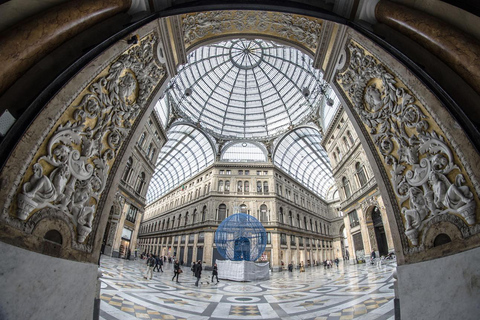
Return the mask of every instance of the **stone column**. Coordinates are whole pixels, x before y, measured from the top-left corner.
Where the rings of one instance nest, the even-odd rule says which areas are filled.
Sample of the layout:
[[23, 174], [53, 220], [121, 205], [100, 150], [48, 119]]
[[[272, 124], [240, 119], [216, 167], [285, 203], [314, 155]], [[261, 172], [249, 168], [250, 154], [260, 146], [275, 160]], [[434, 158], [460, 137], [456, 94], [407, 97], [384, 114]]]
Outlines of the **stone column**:
[[480, 42], [474, 38], [457, 29], [453, 26], [435, 17], [388, 0], [381, 0], [377, 5], [375, 9], [375, 16], [378, 21], [398, 31], [421, 45], [448, 65], [453, 70], [457, 73], [478, 93], [480, 93]]
[[204, 267], [212, 267], [213, 251], [214, 233], [212, 232], [205, 232], [205, 236], [203, 250], [203, 257]]
[[20, 23], [0, 34], [0, 66], [0, 95], [6, 90], [32, 66], [60, 45], [83, 31], [104, 20], [129, 9], [132, 0], [85, 0], [81, 1], [69, 1], [52, 8]]

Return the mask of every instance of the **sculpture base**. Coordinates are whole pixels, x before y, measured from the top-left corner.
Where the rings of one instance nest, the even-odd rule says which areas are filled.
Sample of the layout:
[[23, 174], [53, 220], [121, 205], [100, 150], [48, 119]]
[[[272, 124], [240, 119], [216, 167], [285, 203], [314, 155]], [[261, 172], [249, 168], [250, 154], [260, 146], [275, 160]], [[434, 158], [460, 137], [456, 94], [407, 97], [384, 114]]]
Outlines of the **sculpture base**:
[[269, 279], [269, 262], [261, 263], [256, 263], [249, 261], [240, 261], [220, 260], [216, 260], [217, 265], [218, 269], [218, 278], [223, 279], [237, 281], [248, 281], [265, 280]]

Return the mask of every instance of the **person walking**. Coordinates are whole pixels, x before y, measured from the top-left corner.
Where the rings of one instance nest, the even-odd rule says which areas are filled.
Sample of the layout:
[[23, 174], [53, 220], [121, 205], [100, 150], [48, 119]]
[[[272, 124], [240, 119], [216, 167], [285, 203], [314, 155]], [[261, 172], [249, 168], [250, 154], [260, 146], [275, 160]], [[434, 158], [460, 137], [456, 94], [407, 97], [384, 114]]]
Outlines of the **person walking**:
[[178, 260], [175, 260], [174, 265], [174, 275], [172, 279], [173, 282], [176, 277], [176, 282], [179, 283], [178, 278], [179, 274], [182, 272], [180, 268], [180, 265]]
[[199, 283], [201, 277], [202, 269], [201, 260], [198, 260], [197, 264], [195, 266], [195, 276], [197, 279], [195, 286], [199, 287], [198, 286], [198, 282]]
[[158, 273], [159, 271], [160, 273], [159, 267], [160, 263], [159, 262], [159, 258], [158, 256], [154, 256], [155, 262], [155, 266], [153, 270], [155, 272], [156, 269]]
[[162, 273], [163, 271], [163, 261], [164, 261], [162, 257], [160, 256], [158, 260], [159, 262], [159, 268]]
[[149, 256], [146, 263], [147, 265], [147, 271], [145, 276], [143, 277], [148, 280], [148, 276], [150, 273], [150, 281], [153, 277], [153, 269], [155, 264], [155, 260], [151, 253]]
[[293, 272], [293, 261], [289, 263], [288, 266], [288, 270], [289, 272]]
[[300, 266], [300, 272], [305, 272], [305, 267], [303, 261], [301, 261]]
[[337, 269], [339, 266], [339, 260], [337, 256], [334, 261], [336, 265]]
[[215, 278], [216, 276], [216, 281], [218, 285], [219, 280], [218, 279], [218, 268], [216, 262], [213, 267], [211, 282], [213, 283], [214, 276]]

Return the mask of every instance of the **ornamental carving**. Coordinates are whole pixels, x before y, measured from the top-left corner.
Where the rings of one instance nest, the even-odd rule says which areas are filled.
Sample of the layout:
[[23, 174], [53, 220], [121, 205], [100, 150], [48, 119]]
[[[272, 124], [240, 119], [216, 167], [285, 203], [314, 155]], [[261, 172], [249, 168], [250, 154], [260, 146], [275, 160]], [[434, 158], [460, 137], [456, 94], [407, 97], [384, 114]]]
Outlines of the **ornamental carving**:
[[71, 118], [58, 124], [48, 140], [45, 153], [39, 157], [31, 166], [33, 173], [23, 184], [17, 198], [17, 218], [23, 221], [28, 220], [32, 214], [42, 208], [52, 208], [66, 216], [76, 230], [78, 243], [83, 243], [92, 230], [92, 225], [99, 201], [107, 183], [107, 177], [121, 146], [129, 134], [133, 124], [142, 109], [146, 106], [148, 98], [165, 74], [164, 67], [156, 64], [154, 56], [156, 51], [157, 37], [152, 33], [141, 40], [140, 44], [130, 49], [111, 64], [106, 73], [96, 78], [82, 94], [79, 104], [68, 108], [66, 114], [70, 114]]
[[185, 15], [183, 18], [183, 25], [182, 27], [186, 48], [197, 42], [208, 37], [213, 37], [231, 33], [247, 33], [252, 32], [265, 34], [279, 37], [297, 42], [315, 52], [321, 35], [322, 20], [293, 14], [288, 14], [269, 12], [241, 11], [211, 11]]
[[372, 56], [365, 53], [364, 49], [351, 42], [348, 46], [350, 57], [348, 69], [337, 76], [337, 80], [352, 101], [353, 105], [361, 120], [369, 130], [373, 141], [390, 171], [389, 173], [393, 189], [400, 205], [405, 227], [405, 233], [413, 246], [419, 246], [419, 235], [426, 227], [429, 221], [441, 215], [454, 215], [463, 218], [464, 227], [473, 226], [476, 222], [476, 201], [471, 188], [450, 146], [414, 96], [388, 71]]

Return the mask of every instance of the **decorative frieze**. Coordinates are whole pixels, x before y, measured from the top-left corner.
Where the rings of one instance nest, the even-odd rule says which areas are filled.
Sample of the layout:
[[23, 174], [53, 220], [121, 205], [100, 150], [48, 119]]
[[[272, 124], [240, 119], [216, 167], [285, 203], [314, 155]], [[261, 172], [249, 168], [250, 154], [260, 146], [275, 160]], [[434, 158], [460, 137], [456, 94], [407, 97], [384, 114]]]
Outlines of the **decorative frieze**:
[[138, 45], [132, 47], [122, 54], [105, 70], [100, 73], [75, 101], [80, 102], [71, 105], [59, 119], [47, 138], [46, 144], [38, 150], [24, 177], [17, 195], [17, 206], [12, 206], [18, 219], [27, 223], [41, 208], [50, 208], [46, 212], [55, 212], [69, 222], [76, 233], [77, 248], [84, 248], [78, 244], [82, 244], [92, 231], [94, 218], [98, 208], [99, 200], [107, 185], [107, 177], [117, 156], [133, 125], [143, 108], [147, 107], [149, 97], [165, 75], [165, 66], [159, 65], [155, 57], [158, 38], [153, 32], [142, 38]]
[[400, 208], [406, 235], [414, 247], [422, 247], [420, 235], [429, 223], [443, 215], [454, 215], [463, 223], [460, 227], [474, 230], [473, 227], [477, 222], [476, 212], [478, 200], [474, 194], [474, 190], [463, 166], [445, 137], [445, 135], [411, 91], [391, 72], [374, 57], [353, 41], [346, 45], [350, 56], [345, 72], [337, 73], [337, 81], [352, 103], [354, 109], [367, 129], [384, 163]]
[[209, 12], [204, 12], [189, 14], [183, 16], [183, 29], [185, 44], [188, 48], [209, 38], [232, 34], [238, 34], [259, 33], [295, 42], [310, 50], [313, 54], [318, 46], [321, 36], [322, 25], [323, 21], [319, 19], [293, 14], [289, 14], [273, 12], [249, 11], [211, 11]]

